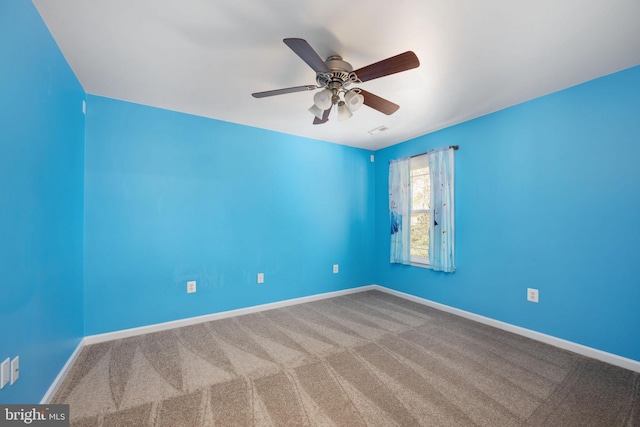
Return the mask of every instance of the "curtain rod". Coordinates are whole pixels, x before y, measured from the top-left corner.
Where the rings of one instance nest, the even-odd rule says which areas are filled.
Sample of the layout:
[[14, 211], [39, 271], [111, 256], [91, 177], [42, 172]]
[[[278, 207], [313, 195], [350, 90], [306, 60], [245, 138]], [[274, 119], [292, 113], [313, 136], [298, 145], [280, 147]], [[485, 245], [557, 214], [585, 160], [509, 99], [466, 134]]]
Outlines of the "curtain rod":
[[[432, 151], [439, 150], [437, 149], [431, 149], [433, 150], [428, 150], [427, 152], [411, 156], [409, 157], [412, 158], [413, 158], [421, 156], [426, 154]], [[451, 145], [445, 148], [450, 148], [454, 150], [455, 151], [459, 149], [459, 146], [457, 145]], [[389, 163], [390, 163], [394, 160], [390, 160]]]
[[[427, 152], [416, 155], [410, 156], [412, 158], [420, 156], [429, 153], [430, 151], [434, 151], [438, 149], [434, 149], [432, 150], [428, 150]], [[459, 149], [459, 146], [457, 145], [451, 145], [446, 148], [450, 148], [454, 150], [454, 151]]]

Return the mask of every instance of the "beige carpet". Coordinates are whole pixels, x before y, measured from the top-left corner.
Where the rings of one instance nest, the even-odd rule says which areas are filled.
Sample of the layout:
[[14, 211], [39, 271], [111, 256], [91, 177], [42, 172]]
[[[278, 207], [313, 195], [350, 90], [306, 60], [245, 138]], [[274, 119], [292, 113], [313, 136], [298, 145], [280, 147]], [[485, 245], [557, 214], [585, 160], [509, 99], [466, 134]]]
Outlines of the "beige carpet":
[[88, 346], [84, 349], [52, 402], [70, 404], [72, 426], [188, 426], [419, 426], [640, 426], [640, 375], [374, 290], [285, 308], [204, 323], [163, 332]]

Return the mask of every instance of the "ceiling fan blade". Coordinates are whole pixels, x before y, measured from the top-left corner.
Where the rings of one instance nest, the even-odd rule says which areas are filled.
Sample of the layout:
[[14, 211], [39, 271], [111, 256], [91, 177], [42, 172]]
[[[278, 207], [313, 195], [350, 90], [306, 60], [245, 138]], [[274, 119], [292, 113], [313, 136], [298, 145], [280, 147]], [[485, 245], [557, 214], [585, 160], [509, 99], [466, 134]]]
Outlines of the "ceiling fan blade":
[[420, 65], [419, 60], [413, 51], [408, 51], [403, 53], [369, 65], [354, 71], [360, 81], [364, 82], [385, 76], [393, 74], [411, 69], [416, 68]]
[[329, 73], [330, 71], [326, 64], [324, 62], [311, 46], [304, 39], [296, 38], [286, 38], [282, 41], [288, 46], [317, 73], [322, 72]]
[[256, 98], [261, 98], [278, 95], [299, 92], [304, 91], [308, 91], [317, 89], [318, 87], [314, 85], [307, 85], [303, 86], [299, 86], [280, 89], [267, 91], [262, 92], [252, 93], [252, 96]]
[[317, 117], [315, 117], [313, 123], [315, 125], [327, 123], [329, 115], [331, 111], [331, 107], [325, 110], [324, 110], [323, 114], [322, 119], [320, 119]]
[[364, 96], [364, 104], [387, 115], [391, 115], [399, 109], [399, 105], [398, 105], [378, 96], [364, 90], [360, 89], [360, 94]]

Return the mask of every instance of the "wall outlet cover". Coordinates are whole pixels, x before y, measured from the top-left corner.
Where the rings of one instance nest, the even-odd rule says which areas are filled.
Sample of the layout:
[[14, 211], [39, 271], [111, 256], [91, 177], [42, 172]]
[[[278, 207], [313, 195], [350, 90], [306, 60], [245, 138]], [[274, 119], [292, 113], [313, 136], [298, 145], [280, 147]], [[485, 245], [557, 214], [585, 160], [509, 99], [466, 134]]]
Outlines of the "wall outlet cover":
[[4, 388], [5, 385], [9, 382], [10, 374], [9, 366], [10, 364], [10, 359], [8, 358], [2, 362], [0, 366], [0, 389]]
[[196, 281], [188, 281], [187, 284], [187, 293], [195, 293], [196, 291]]
[[11, 362], [11, 379], [10, 384], [12, 385], [18, 380], [19, 376], [19, 356], [16, 356]]
[[527, 289], [527, 299], [528, 301], [538, 303], [539, 301], [539, 293], [538, 289], [528, 288]]
[[258, 273], [257, 276], [257, 283], [260, 284], [264, 283], [264, 273]]
[[339, 266], [338, 264], [334, 264], [333, 267], [333, 273], [336, 274], [339, 272]]

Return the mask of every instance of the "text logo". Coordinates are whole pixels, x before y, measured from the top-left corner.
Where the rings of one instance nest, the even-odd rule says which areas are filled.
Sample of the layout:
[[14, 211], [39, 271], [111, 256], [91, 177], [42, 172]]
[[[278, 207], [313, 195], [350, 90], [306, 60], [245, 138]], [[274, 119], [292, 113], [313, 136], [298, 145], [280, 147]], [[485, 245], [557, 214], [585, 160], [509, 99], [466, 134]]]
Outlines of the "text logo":
[[16, 404], [12, 405], [0, 405], [0, 427], [32, 426], [45, 427], [70, 427], [69, 416], [69, 405], [64, 404], [48, 405], [23, 405]]

